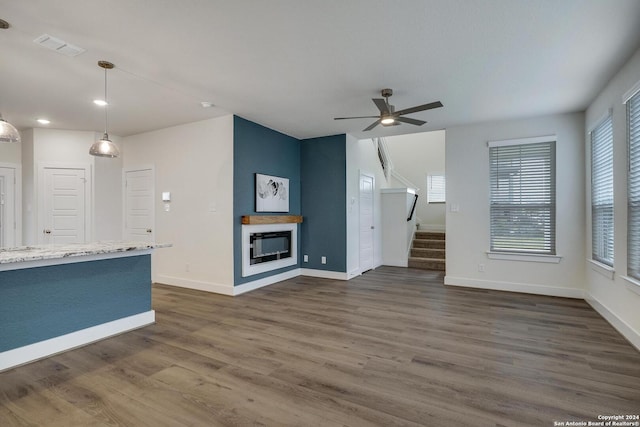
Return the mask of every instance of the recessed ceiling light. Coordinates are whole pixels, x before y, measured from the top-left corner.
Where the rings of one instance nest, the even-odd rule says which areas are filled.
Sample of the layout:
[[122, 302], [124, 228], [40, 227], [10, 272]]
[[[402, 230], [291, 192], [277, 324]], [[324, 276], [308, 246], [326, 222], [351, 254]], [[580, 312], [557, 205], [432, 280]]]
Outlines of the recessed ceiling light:
[[37, 122], [44, 125], [47, 125], [51, 123], [50, 120], [43, 118], [39, 118], [38, 117]]
[[201, 104], [202, 107], [205, 108], [210, 108], [214, 106], [215, 105], [211, 102], [207, 101], [202, 101]]
[[93, 103], [99, 106], [105, 106], [109, 104], [104, 100], [99, 99], [95, 99], [94, 101], [93, 99]]

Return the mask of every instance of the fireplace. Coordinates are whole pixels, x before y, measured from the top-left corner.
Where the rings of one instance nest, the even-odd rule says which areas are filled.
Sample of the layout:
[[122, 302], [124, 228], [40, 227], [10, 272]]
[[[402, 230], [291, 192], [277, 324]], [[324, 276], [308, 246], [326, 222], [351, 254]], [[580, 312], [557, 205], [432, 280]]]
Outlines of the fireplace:
[[244, 277], [285, 267], [297, 264], [297, 224], [257, 224], [255, 225], [242, 225], [242, 276]]

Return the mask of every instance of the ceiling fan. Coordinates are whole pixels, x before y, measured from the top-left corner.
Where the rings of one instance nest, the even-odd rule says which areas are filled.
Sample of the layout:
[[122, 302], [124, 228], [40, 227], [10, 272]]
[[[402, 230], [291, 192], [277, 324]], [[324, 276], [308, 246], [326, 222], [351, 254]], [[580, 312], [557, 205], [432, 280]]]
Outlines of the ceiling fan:
[[393, 95], [392, 89], [382, 89], [381, 94], [384, 99], [380, 98], [371, 99], [380, 111], [380, 116], [339, 117], [333, 120], [355, 119], [366, 118], [376, 118], [377, 120], [362, 131], [368, 131], [380, 124], [384, 126], [390, 126], [399, 125], [401, 122], [420, 126], [426, 123], [426, 121], [414, 119], [402, 116], [413, 113], [426, 110], [443, 107], [443, 104], [439, 101], [434, 102], [396, 111], [393, 105], [389, 105], [389, 97]]

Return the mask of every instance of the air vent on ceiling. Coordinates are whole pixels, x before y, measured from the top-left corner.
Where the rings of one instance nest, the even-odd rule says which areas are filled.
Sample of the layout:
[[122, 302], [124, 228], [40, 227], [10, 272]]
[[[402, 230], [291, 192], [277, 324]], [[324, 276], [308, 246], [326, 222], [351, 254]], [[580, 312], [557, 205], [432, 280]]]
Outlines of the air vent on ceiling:
[[67, 43], [60, 39], [51, 36], [47, 34], [43, 34], [34, 40], [34, 42], [42, 46], [55, 51], [62, 54], [70, 57], [74, 57], [86, 51], [85, 50], [77, 46]]

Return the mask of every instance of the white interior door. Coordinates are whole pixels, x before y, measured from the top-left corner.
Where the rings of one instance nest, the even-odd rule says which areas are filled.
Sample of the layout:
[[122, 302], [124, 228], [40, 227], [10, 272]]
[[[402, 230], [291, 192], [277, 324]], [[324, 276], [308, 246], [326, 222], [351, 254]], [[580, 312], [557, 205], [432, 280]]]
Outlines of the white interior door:
[[154, 178], [152, 169], [144, 169], [140, 170], [125, 171], [125, 205], [124, 238], [127, 240], [149, 242], [154, 242], [154, 237], [153, 227], [154, 219], [154, 204], [153, 200], [154, 186]]
[[15, 169], [11, 168], [0, 167], [0, 247], [11, 247], [16, 246], [16, 231], [15, 188]]
[[82, 168], [44, 168], [43, 197], [43, 224], [41, 238], [41, 242], [47, 244], [57, 244], [86, 243], [87, 220], [86, 216], [87, 206], [86, 188], [87, 184], [87, 171]]
[[360, 247], [360, 267], [362, 272], [373, 269], [374, 265], [374, 199], [374, 177], [364, 174], [360, 174], [359, 199]]

